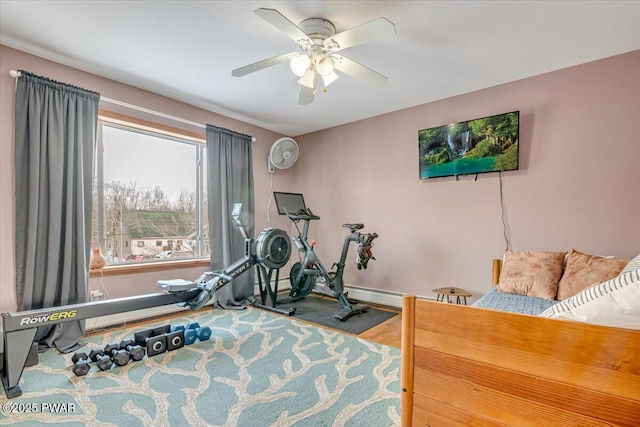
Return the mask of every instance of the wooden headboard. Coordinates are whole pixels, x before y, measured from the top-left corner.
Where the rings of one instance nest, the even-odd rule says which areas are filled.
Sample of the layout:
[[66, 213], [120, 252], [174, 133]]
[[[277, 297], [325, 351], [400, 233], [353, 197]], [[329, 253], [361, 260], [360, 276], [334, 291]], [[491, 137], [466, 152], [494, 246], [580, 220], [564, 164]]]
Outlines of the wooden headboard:
[[492, 268], [492, 285], [496, 285], [498, 284], [501, 271], [502, 267], [502, 260], [498, 259], [493, 259]]
[[418, 299], [413, 296], [404, 296], [402, 314], [401, 417], [403, 426], [549, 426], [554, 425], [579, 426], [640, 426], [640, 331], [614, 328], [483, 309]]

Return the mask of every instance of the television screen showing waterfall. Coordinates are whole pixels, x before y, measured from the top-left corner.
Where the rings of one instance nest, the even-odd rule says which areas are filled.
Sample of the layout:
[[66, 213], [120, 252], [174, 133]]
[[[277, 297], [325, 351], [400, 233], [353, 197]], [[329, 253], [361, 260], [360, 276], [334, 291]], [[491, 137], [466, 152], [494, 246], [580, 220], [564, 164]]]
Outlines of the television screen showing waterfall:
[[519, 111], [511, 112], [422, 130], [418, 131], [419, 161], [419, 173], [421, 179], [514, 170], [518, 170], [519, 148]]

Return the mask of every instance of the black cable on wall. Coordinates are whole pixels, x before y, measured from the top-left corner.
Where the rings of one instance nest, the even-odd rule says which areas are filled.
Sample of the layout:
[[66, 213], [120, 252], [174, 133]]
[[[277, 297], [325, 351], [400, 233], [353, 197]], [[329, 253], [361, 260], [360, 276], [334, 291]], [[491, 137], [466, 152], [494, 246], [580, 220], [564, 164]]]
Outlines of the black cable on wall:
[[510, 229], [508, 221], [507, 213], [506, 208], [506, 203], [504, 199], [503, 188], [502, 173], [500, 170], [499, 175], [499, 180], [501, 211], [501, 217], [503, 225], [503, 233], [506, 245], [506, 250], [511, 250], [510, 233]]

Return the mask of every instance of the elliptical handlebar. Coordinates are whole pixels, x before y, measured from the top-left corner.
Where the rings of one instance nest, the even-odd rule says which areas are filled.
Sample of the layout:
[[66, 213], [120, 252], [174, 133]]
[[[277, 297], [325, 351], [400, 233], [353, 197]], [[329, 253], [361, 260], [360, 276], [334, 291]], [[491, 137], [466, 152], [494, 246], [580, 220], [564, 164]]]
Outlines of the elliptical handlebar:
[[304, 209], [300, 209], [296, 214], [288, 212], [286, 208], [283, 208], [287, 217], [291, 220], [295, 222], [302, 220], [318, 220], [321, 218], [313, 213], [310, 208]]
[[364, 228], [364, 224], [360, 223], [353, 223], [355, 224], [349, 223], [345, 223], [347, 224], [342, 224], [343, 229], [344, 228], [348, 228], [349, 229], [351, 233], [355, 233], [356, 231], [361, 229]]
[[373, 255], [372, 250], [373, 244], [373, 240], [378, 237], [378, 234], [374, 232], [375, 233], [361, 234], [360, 237], [363, 238], [358, 246], [357, 251], [356, 265], [359, 270], [367, 268], [368, 263], [371, 259], [375, 260], [376, 259]]

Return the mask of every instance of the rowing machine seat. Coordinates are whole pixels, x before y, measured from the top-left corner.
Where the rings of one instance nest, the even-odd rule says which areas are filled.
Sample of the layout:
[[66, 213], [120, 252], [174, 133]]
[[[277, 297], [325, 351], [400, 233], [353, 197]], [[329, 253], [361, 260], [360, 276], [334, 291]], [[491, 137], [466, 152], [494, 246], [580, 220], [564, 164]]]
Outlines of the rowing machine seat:
[[157, 287], [161, 289], [170, 293], [176, 293], [190, 290], [196, 288], [197, 286], [195, 282], [182, 279], [173, 279], [169, 280], [161, 280], [157, 282]]

